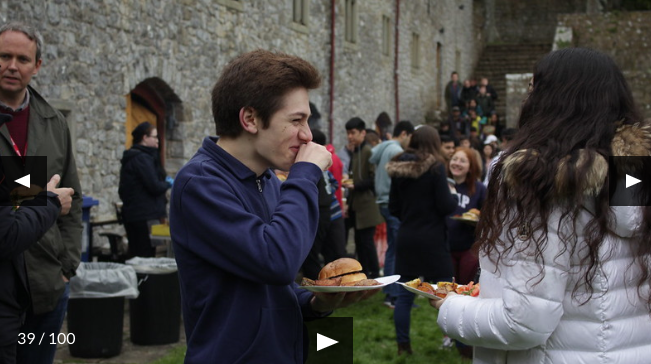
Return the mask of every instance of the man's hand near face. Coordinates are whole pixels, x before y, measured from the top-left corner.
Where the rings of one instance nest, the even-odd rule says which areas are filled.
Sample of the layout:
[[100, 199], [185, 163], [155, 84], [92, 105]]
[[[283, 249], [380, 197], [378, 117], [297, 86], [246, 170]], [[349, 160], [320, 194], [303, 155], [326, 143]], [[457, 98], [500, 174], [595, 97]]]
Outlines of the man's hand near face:
[[324, 146], [317, 144], [313, 142], [310, 142], [301, 146], [296, 156], [295, 162], [308, 162], [316, 164], [319, 168], [323, 171], [327, 170], [332, 164], [332, 158], [331, 154]]

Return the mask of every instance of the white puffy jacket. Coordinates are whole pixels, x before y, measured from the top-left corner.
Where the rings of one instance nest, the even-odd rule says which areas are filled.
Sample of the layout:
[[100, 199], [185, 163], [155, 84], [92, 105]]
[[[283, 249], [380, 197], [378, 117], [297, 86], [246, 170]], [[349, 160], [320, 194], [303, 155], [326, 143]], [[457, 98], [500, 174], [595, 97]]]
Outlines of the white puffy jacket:
[[[590, 288], [594, 294], [586, 304], [580, 305], [586, 297], [586, 287], [581, 287], [577, 298], [573, 299], [572, 292], [576, 284], [582, 277], [581, 252], [563, 251], [558, 240], [558, 215], [552, 215], [548, 224], [548, 243], [543, 252], [544, 264], [544, 277], [539, 276], [541, 265], [534, 262], [527, 250], [518, 253], [518, 245], [504, 259], [498, 271], [493, 263], [485, 256], [480, 257], [481, 273], [481, 291], [478, 298], [458, 295], [449, 297], [442, 306], [438, 318], [438, 324], [447, 335], [475, 347], [474, 363], [555, 363], [584, 363], [588, 364], [607, 363], [620, 363], [624, 364], [651, 363], [651, 317], [646, 304], [638, 297], [636, 280], [639, 276], [639, 268], [632, 264], [634, 254], [629, 243], [641, 220], [641, 209], [634, 207], [613, 207], [616, 219], [600, 251], [602, 263]], [[578, 216], [577, 229], [580, 233], [592, 215], [587, 209]], [[649, 294], [649, 285], [642, 287], [642, 294]], [[523, 246], [527, 242], [515, 240]], [[579, 234], [579, 245], [582, 238]]]
[[[651, 363], [651, 317], [646, 304], [638, 297], [636, 280], [639, 276], [639, 268], [631, 264], [633, 257], [629, 242], [641, 218], [641, 209], [632, 207], [615, 207], [616, 224], [603, 245], [602, 253], [603, 265], [597, 272], [592, 288], [593, 296], [584, 306], [572, 298], [572, 291], [582, 275], [578, 274], [580, 254], [571, 255], [570, 251], [561, 251], [555, 223], [558, 217], [550, 218], [547, 247], [544, 251], [544, 277], [536, 286], [531, 283], [539, 280], [540, 265], [533, 262], [526, 252], [509, 254], [497, 273], [492, 262], [485, 256], [480, 258], [482, 270], [479, 298], [457, 295], [449, 297], [442, 305], [437, 322], [446, 334], [465, 343], [475, 346], [474, 363], [555, 363], [586, 364], [609, 363], [635, 364], [640, 363]], [[580, 215], [578, 226], [584, 226], [591, 214], [586, 211]], [[577, 299], [584, 298], [586, 290], [582, 286]], [[642, 294], [648, 294], [648, 285], [643, 287]], [[604, 256], [605, 252], [611, 252], [609, 258]]]

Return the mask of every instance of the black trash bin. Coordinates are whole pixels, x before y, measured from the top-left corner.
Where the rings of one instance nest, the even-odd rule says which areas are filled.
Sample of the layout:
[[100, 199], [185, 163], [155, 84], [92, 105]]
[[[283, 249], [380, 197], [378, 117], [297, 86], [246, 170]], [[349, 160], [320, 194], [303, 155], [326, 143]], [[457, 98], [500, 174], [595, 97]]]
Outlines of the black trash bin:
[[178, 274], [175, 260], [168, 258], [145, 258], [137, 257], [127, 261], [126, 264], [131, 265], [137, 273], [140, 294], [137, 299], [129, 299], [129, 309], [131, 341], [138, 345], [160, 345], [178, 342], [180, 338], [181, 318], [181, 301]]
[[70, 280], [70, 299], [68, 304], [67, 317], [68, 332], [75, 333], [75, 341], [69, 345], [70, 355], [75, 357], [90, 358], [112, 357], [120, 354], [122, 346], [125, 297], [134, 298], [138, 296], [136, 273], [132, 267], [116, 263], [97, 262], [91, 263], [82, 262], [77, 271], [77, 275]]

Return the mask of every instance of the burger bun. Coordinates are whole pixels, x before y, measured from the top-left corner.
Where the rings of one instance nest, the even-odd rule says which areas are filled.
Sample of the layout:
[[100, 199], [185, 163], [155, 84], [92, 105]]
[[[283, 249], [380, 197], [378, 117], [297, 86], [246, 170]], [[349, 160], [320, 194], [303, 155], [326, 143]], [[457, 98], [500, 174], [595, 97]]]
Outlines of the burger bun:
[[355, 286], [359, 281], [366, 280], [367, 276], [363, 273], [359, 272], [361, 273], [358, 273], [348, 274], [341, 277], [341, 285], [344, 286]]
[[[352, 273], [361, 272], [362, 268], [361, 264], [357, 260], [350, 258], [340, 258], [325, 265], [320, 272], [318, 279], [327, 279]], [[365, 279], [365, 277], [361, 279]]]

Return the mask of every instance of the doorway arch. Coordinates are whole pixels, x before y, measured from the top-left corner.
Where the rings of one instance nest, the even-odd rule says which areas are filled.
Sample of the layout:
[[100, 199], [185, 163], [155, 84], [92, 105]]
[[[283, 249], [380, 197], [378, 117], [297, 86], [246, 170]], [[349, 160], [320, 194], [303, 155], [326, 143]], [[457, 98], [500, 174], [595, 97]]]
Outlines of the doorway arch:
[[138, 84], [126, 96], [126, 113], [125, 134], [126, 132], [125, 145], [126, 150], [132, 146], [132, 138], [131, 133], [136, 126], [144, 121], [148, 121], [156, 126], [159, 137], [159, 150], [161, 162], [165, 166], [167, 143], [176, 126], [178, 120], [177, 115], [182, 115], [182, 103], [180, 99], [166, 82], [159, 78], [155, 77], [146, 79]]

